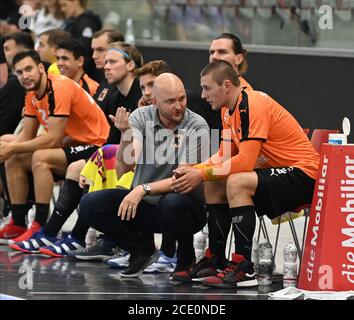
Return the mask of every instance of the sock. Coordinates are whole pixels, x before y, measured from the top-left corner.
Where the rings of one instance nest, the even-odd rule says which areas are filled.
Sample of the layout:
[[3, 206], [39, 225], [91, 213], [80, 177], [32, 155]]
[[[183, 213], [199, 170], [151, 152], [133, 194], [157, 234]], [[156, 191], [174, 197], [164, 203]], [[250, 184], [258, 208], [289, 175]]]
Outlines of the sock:
[[230, 208], [230, 213], [232, 221], [234, 235], [235, 237], [235, 253], [242, 255], [246, 260], [251, 261], [252, 241], [254, 233], [256, 222], [256, 218], [254, 206], [248, 205], [234, 208]]
[[49, 212], [49, 204], [36, 203], [36, 212], [34, 221], [38, 223], [40, 226], [44, 226], [47, 220]]
[[8, 200], [6, 199], [4, 199], [4, 206], [3, 211], [4, 217], [7, 217], [9, 215], [10, 211], [10, 204]]
[[12, 216], [15, 225], [20, 226], [26, 227], [26, 223], [25, 218], [28, 211], [31, 207], [29, 204], [12, 204], [11, 206]]
[[76, 181], [70, 179], [66, 179], [62, 188], [60, 191], [58, 199], [56, 203], [52, 214], [44, 229], [44, 233], [50, 236], [56, 236], [68, 218], [77, 207], [78, 206], [83, 193], [83, 190]]
[[172, 235], [164, 233], [162, 236], [162, 240], [161, 244], [160, 251], [162, 251], [165, 256], [172, 258], [174, 255], [176, 251], [176, 241]]
[[218, 256], [221, 260], [225, 260], [225, 253], [227, 240], [229, 232], [231, 225], [231, 218], [229, 212], [229, 208], [228, 204], [206, 204], [206, 209], [208, 217], [209, 243], [209, 248], [212, 253]]

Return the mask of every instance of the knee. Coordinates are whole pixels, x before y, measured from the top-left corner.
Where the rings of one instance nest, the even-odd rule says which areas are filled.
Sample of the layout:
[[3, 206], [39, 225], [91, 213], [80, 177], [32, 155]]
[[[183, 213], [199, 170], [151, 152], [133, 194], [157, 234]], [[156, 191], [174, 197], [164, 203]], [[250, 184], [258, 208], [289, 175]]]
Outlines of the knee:
[[43, 150], [44, 149], [39, 149], [34, 152], [32, 156], [31, 167], [32, 165], [32, 171], [35, 171], [41, 168], [42, 168], [48, 164], [48, 160], [47, 151]]
[[66, 177], [67, 179], [71, 179], [77, 181], [79, 181], [81, 171], [84, 167], [86, 163], [86, 161], [84, 160], [79, 160], [75, 162], [74, 162], [69, 165], [66, 173]]
[[171, 218], [173, 216], [175, 215], [179, 212], [183, 211], [183, 208], [181, 196], [179, 193], [168, 193], [161, 197], [160, 202], [161, 211], [163, 216], [168, 216], [169, 214]]
[[237, 173], [229, 176], [227, 180], [226, 187], [227, 197], [229, 200], [247, 192], [248, 192], [249, 188], [249, 180], [247, 174], [241, 173]]
[[4, 162], [5, 171], [8, 172], [9, 172], [17, 168], [22, 167], [22, 163], [20, 157], [19, 159], [18, 155], [14, 154]]
[[3, 142], [10, 142], [14, 140], [15, 140], [16, 136], [17, 135], [9, 134], [4, 134], [6, 135], [2, 135], [0, 138], [0, 143]]
[[219, 203], [227, 203], [226, 190], [225, 181], [217, 181], [213, 182], [205, 182], [204, 185], [204, 194], [206, 203], [216, 204]]

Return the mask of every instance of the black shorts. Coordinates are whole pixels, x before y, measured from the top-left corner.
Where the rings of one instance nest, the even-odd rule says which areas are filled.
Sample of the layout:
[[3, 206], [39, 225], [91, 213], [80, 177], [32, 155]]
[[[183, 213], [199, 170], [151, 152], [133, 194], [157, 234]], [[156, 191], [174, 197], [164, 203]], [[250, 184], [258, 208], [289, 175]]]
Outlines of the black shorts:
[[86, 160], [90, 158], [91, 156], [99, 147], [94, 145], [78, 145], [80, 146], [72, 147], [65, 147], [61, 148], [64, 150], [67, 160], [68, 165], [79, 160]]
[[258, 177], [258, 183], [256, 191], [253, 197], [256, 211], [258, 215], [265, 215], [272, 219], [288, 211], [292, 211], [304, 205], [311, 204], [316, 180], [311, 178], [298, 168], [292, 167], [284, 167], [282, 168], [256, 169], [255, 171]]
[[[83, 160], [87, 161], [91, 156], [99, 147], [94, 145], [79, 145], [81, 146], [71, 147], [64, 147], [62, 148], [65, 153], [67, 161], [67, 165], [68, 165], [79, 160]], [[56, 182], [65, 178], [64, 177], [60, 175], [53, 173], [54, 180]]]

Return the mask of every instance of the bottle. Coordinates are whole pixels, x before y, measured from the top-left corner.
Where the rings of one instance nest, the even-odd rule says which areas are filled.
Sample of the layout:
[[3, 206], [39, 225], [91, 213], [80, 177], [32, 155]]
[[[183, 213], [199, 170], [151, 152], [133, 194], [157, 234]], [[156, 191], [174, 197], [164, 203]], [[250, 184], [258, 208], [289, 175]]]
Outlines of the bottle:
[[196, 259], [196, 261], [198, 261], [202, 259], [204, 257], [207, 244], [208, 233], [206, 232], [204, 227], [203, 229], [195, 234], [194, 235], [194, 244]]
[[251, 261], [253, 262], [254, 266], [255, 274], [258, 275], [259, 257], [259, 242], [255, 239], [254, 238], [253, 243], [251, 257]]
[[152, 40], [155, 41], [160, 41], [161, 39], [161, 29], [160, 20], [156, 18], [153, 22], [152, 35]]
[[258, 276], [258, 281], [259, 285], [271, 285], [272, 283], [272, 274], [273, 270], [272, 255], [273, 257], [272, 251], [272, 247], [270, 243], [268, 242], [262, 242], [259, 246], [259, 255]]
[[295, 245], [291, 242], [290, 242], [284, 246], [283, 253], [283, 257], [284, 261], [283, 266], [283, 287], [285, 288], [290, 286], [294, 286], [295, 287], [297, 283], [297, 250]]
[[127, 43], [134, 44], [135, 42], [134, 28], [133, 23], [133, 19], [129, 18], [128, 18], [126, 22], [126, 27], [125, 40]]

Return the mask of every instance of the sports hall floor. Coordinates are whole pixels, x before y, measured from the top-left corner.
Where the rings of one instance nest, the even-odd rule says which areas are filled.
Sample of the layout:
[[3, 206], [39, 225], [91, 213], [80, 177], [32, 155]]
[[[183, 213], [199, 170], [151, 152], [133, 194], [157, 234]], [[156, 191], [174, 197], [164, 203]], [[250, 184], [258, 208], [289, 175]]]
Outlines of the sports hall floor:
[[[282, 272], [282, 248], [292, 237], [287, 222], [281, 228], [278, 250], [276, 257], [276, 269], [272, 286], [261, 286], [253, 288], [235, 290], [207, 288], [201, 285], [192, 285], [173, 282], [168, 279], [168, 274], [144, 274], [138, 278], [130, 279], [120, 279], [119, 270], [110, 267], [100, 262], [87, 262], [75, 260], [68, 258], [52, 258], [42, 255], [31, 255], [14, 252], [6, 246], [0, 244], [0, 300], [11, 299], [46, 300], [88, 300], [92, 299], [99, 300], [206, 300], [210, 301], [235, 300], [268, 300], [268, 292], [272, 292], [282, 289], [282, 281], [280, 273]], [[271, 241], [275, 242], [276, 227], [272, 225], [268, 221], [267, 226]], [[296, 228], [301, 235], [304, 218], [295, 219]], [[73, 223], [73, 220], [68, 222], [67, 226]]]

